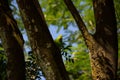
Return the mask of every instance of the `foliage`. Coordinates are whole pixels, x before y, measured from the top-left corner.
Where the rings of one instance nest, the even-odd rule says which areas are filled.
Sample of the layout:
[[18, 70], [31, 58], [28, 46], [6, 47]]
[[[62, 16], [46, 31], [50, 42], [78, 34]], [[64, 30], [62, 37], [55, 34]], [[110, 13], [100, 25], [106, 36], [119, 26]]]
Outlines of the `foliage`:
[[117, 19], [118, 29], [119, 31], [120, 25], [120, 5], [119, 7], [120, 1], [118, 0], [114, 0], [115, 6], [116, 17]]
[[114, 0], [115, 7], [116, 17], [117, 21], [118, 33], [118, 80], [120, 79], [120, 8], [119, 3], [120, 5], [120, 0]]
[[3, 49], [1, 43], [0, 44], [0, 80], [6, 80], [6, 57]]
[[40, 68], [37, 64], [35, 58], [35, 56], [34, 56], [32, 51], [30, 51], [29, 50], [28, 55], [26, 59], [26, 79], [29, 80], [37, 80], [35, 79], [40, 80], [41, 80], [41, 76], [43, 76], [42, 72], [41, 74], [41, 69]]
[[[65, 29], [69, 29], [67, 28], [71, 25], [73, 25], [73, 27], [76, 27], [76, 25], [74, 21], [72, 16], [66, 7], [63, 1], [61, 0], [53, 0], [45, 1], [47, 0], [42, 1], [40, 0], [40, 3], [43, 9], [44, 14], [47, 22], [49, 26], [50, 25], [56, 25], [54, 26], [58, 27], [57, 33], [63, 26], [64, 28]], [[78, 1], [73, 0], [74, 3], [76, 7], [80, 13], [84, 21], [89, 27], [88, 27], [90, 32], [94, 32], [94, 30], [95, 22], [93, 17], [94, 17], [92, 9], [92, 1], [90, 0], [83, 0], [85, 1], [81, 0], [76, 0]]]
[[65, 30], [72, 21], [73, 23], [73, 18], [70, 17], [72, 17], [65, 6], [64, 2], [61, 0], [51, 0], [47, 1], [49, 0], [43, 0], [45, 1], [41, 0], [43, 1], [40, 0], [40, 3], [43, 9], [43, 10], [46, 20], [49, 26], [50, 25], [54, 25], [58, 27], [58, 32], [60, 30], [62, 26], [63, 26]]
[[66, 68], [70, 74], [73, 78], [73, 80], [91, 80], [91, 70], [89, 56], [88, 51], [84, 43], [80, 43], [80, 44], [72, 48], [74, 49], [71, 49], [75, 51], [72, 53], [74, 61], [74, 65], [73, 63], [66, 62], [66, 64], [65, 62]]

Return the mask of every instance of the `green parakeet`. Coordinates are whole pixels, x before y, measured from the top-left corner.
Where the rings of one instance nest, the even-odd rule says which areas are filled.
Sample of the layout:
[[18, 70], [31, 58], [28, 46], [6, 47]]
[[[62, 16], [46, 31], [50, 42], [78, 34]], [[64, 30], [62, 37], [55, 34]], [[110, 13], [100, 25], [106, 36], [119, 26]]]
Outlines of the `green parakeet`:
[[54, 41], [57, 46], [61, 49], [63, 47], [63, 43], [62, 38], [64, 36], [60, 35], [54, 40]]

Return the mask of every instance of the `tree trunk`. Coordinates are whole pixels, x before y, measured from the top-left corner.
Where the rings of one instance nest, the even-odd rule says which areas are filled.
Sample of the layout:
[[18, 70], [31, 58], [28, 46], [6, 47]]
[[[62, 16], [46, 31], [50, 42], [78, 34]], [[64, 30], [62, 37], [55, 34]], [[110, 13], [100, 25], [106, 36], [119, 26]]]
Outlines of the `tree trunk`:
[[[114, 80], [118, 79], [116, 77], [117, 70], [118, 50], [117, 31], [117, 27], [116, 23], [115, 12], [114, 7], [113, 0], [102, 0], [104, 1], [98, 0], [93, 0], [93, 4], [95, 16], [96, 24], [96, 32], [94, 36], [95, 39], [98, 44], [99, 42], [99, 45], [103, 48], [95, 48], [98, 50], [94, 50], [94, 54], [91, 54], [91, 57], [93, 57], [91, 61], [92, 65], [92, 69], [93, 79], [95, 80], [97, 79], [102, 80], [100, 79], [109, 80]], [[93, 58], [98, 57], [95, 59]]]
[[23, 42], [24, 42], [21, 34], [17, 26], [17, 24], [15, 20], [13, 18], [11, 10], [8, 4], [8, 1], [6, 0], [0, 0], [0, 36], [2, 40], [3, 46], [4, 47], [7, 58], [7, 79], [10, 80], [25, 80], [25, 64], [24, 60], [23, 47]]
[[32, 50], [36, 56], [38, 64], [39, 64], [47, 80], [69, 80], [69, 78], [66, 71], [65, 67], [62, 60], [61, 54], [59, 49], [55, 44], [51, 36], [46, 23], [44, 17], [44, 16], [41, 9], [39, 4], [37, 0], [17, 0], [21, 14], [25, 28], [27, 32], [30, 42], [30, 44], [32, 48]]
[[117, 30], [115, 14], [113, 0], [93, 0], [94, 9], [95, 13], [96, 27], [96, 34], [95, 32], [94, 36], [90, 35], [87, 30], [85, 25], [82, 20], [78, 12], [73, 4], [71, 0], [64, 0], [65, 3], [68, 8], [73, 16], [78, 26], [81, 31], [89, 50], [90, 50], [90, 56], [92, 71], [92, 76], [93, 80], [115, 80], [117, 79], [116, 72], [117, 74], [117, 69], [118, 51], [117, 33]]

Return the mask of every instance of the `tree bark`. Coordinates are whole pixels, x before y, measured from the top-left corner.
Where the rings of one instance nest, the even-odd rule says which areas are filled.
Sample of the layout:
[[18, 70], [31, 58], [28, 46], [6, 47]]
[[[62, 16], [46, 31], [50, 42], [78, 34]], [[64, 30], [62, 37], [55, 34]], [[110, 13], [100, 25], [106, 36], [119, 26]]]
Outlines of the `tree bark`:
[[65, 3], [68, 8], [73, 16], [79, 28], [80, 29], [90, 52], [90, 56], [92, 71], [92, 76], [93, 80], [116, 80], [117, 78], [116, 74], [117, 72], [117, 65], [118, 49], [117, 34], [117, 30], [115, 14], [113, 0], [93, 0], [94, 9], [95, 13], [96, 27], [96, 34], [95, 32], [94, 36], [90, 35], [87, 30], [85, 25], [82, 20], [78, 12], [73, 4], [71, 0], [64, 0]]
[[59, 49], [55, 44], [51, 36], [46, 23], [40, 6], [37, 0], [17, 0], [21, 14], [25, 28], [26, 29], [32, 50], [34, 53], [37, 59], [37, 61], [41, 68], [47, 80], [69, 80], [69, 78], [66, 71], [65, 67], [62, 60], [61, 53]]
[[0, 0], [0, 36], [2, 40], [3, 46], [4, 47], [7, 58], [7, 79], [10, 80], [25, 80], [25, 64], [24, 60], [23, 47], [23, 42], [24, 44], [23, 38], [17, 26], [17, 24], [12, 15], [12, 12], [8, 4], [8, 0]]
[[[117, 33], [117, 27], [116, 23], [115, 12], [114, 7], [113, 0], [102, 0], [104, 1], [98, 0], [93, 0], [93, 4], [95, 17], [96, 25], [96, 32], [94, 36], [95, 40], [96, 38], [97, 43], [98, 43], [103, 47], [104, 51], [104, 53], [100, 52], [102, 53], [99, 53], [104, 55], [104, 61], [105, 59], [104, 63], [105, 62], [103, 66], [104, 66], [106, 67], [100, 68], [105, 71], [100, 73], [103, 73], [107, 76], [102, 77], [101, 75], [99, 78], [99, 79], [114, 80], [118, 79], [116, 78], [117, 70], [118, 52], [118, 48]], [[94, 78], [95, 78], [101, 74], [95, 73], [93, 77]], [[97, 71], [101, 70], [99, 68], [99, 67], [94, 65], [93, 67], [96, 67]], [[102, 67], [102, 64], [101, 65]]]

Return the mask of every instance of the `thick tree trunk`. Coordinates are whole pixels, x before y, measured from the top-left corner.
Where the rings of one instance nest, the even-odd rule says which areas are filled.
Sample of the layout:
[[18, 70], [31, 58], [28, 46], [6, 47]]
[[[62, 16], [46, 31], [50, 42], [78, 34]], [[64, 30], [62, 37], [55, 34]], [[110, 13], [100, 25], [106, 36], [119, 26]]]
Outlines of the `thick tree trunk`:
[[63, 63], [60, 51], [54, 43], [54, 42], [51, 36], [46, 23], [44, 17], [44, 16], [37, 0], [17, 0], [22, 17], [23, 21], [24, 24], [28, 35], [29, 36], [30, 44], [35, 55], [36, 55], [37, 61], [40, 66], [41, 67], [44, 74], [47, 80], [69, 80], [69, 78], [66, 71], [65, 67]]
[[[92, 64], [92, 69], [93, 79], [95, 80], [97, 79], [102, 80], [100, 79], [109, 80], [116, 80], [117, 67], [118, 53], [118, 49], [117, 32], [117, 27], [116, 23], [115, 12], [114, 7], [113, 0], [102, 0], [104, 1], [98, 0], [93, 0], [93, 4], [95, 16], [96, 24], [96, 32], [94, 36], [95, 39], [98, 44], [99, 42], [99, 45], [103, 48], [98, 48], [101, 50], [94, 51], [94, 54], [91, 54], [91, 57], [93, 57], [91, 62]], [[95, 57], [93, 56], [98, 56], [96, 57], [98, 58], [94, 59]], [[99, 63], [96, 63], [97, 62]]]
[[23, 47], [23, 39], [21, 34], [17, 26], [17, 24], [15, 20], [13, 18], [11, 10], [9, 7], [8, 2], [7, 0], [0, 0], [0, 36], [2, 40], [3, 46], [4, 47], [7, 58], [7, 79], [10, 80], [25, 80], [25, 64], [24, 60]]
[[118, 52], [117, 35], [117, 30], [115, 14], [113, 2], [113, 0], [93, 0], [94, 9], [95, 13], [96, 25], [96, 32], [94, 36], [90, 35], [87, 30], [86, 27], [83, 22], [78, 12], [74, 6], [71, 0], [64, 0], [64, 1], [74, 18], [78, 26], [81, 31], [89, 50], [90, 50], [90, 56], [92, 71], [92, 76], [93, 80], [116, 80], [117, 78], [116, 74], [117, 72], [117, 62]]

